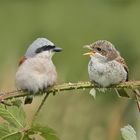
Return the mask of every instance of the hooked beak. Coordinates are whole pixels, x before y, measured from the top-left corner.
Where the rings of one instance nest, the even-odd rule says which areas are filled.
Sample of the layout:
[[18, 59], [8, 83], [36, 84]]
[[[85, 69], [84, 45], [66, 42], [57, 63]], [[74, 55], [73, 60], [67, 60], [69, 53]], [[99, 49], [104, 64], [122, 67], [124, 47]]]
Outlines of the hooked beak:
[[93, 51], [91, 51], [83, 54], [83, 55], [87, 56], [91, 56], [90, 57], [94, 55], [95, 53], [91, 47], [89, 46], [91, 45], [85, 45], [84, 48], [88, 48], [89, 49]]
[[53, 47], [53, 52], [61, 52], [62, 50], [62, 48], [56, 47], [54, 49]]

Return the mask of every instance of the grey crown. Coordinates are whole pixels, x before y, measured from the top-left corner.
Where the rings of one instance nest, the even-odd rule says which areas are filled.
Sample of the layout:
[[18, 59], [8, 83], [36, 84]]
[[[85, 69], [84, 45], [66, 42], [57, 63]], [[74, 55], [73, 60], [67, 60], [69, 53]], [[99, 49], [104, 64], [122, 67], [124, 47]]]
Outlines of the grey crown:
[[42, 47], [45, 46], [54, 46], [54, 44], [52, 42], [45, 38], [37, 38], [29, 47], [26, 52], [25, 55], [26, 58], [32, 57], [36, 55], [36, 51], [37, 49]]

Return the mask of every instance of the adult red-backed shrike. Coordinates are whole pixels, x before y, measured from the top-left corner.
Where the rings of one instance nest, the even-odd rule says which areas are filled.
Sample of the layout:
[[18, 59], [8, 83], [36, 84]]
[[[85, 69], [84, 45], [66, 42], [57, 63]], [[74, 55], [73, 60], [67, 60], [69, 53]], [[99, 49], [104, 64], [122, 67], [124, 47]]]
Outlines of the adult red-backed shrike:
[[[47, 90], [48, 87], [53, 85], [56, 84], [57, 80], [57, 74], [56, 69], [52, 61], [52, 56], [53, 56], [55, 52], [59, 52], [63, 50], [62, 49], [55, 46], [52, 42], [45, 38], [38, 38], [30, 45], [25, 54], [22, 58], [19, 63], [19, 67], [16, 74], [16, 85], [18, 89], [25, 91], [32, 93], [30, 94], [32, 95], [40, 91], [41, 90]], [[28, 98], [26, 99], [25, 100], [25, 104], [27, 103], [31, 103], [32, 99]]]

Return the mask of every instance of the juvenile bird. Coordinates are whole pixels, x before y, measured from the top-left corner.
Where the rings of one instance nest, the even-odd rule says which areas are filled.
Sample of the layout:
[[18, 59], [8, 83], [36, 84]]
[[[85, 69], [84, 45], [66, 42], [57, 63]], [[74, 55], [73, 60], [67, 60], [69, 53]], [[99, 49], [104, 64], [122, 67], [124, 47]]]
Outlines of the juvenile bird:
[[128, 68], [124, 60], [120, 55], [118, 51], [115, 49], [114, 45], [109, 42], [110, 41], [103, 40], [99, 40], [92, 44], [84, 46], [91, 50], [91, 52], [86, 53], [83, 55], [88, 55], [92, 58], [91, 59], [88, 65], [88, 71], [90, 80], [98, 85], [102, 87], [107, 87], [114, 84], [119, 84], [117, 83], [123, 82], [128, 80]]
[[62, 49], [55, 46], [52, 42], [45, 38], [37, 38], [29, 47], [24, 55], [19, 62], [19, 67], [16, 73], [16, 83], [17, 89], [19, 89], [25, 91], [30, 92], [31, 96], [27, 96], [27, 97], [25, 100], [25, 104], [31, 103], [32, 101], [32, 95], [33, 95], [41, 90], [47, 90], [48, 87], [53, 85], [56, 84], [57, 80], [57, 74], [56, 69], [52, 61], [52, 57], [55, 52], [61, 52], [62, 50]]
[[[89, 52], [84, 54], [85, 55], [89, 55], [91, 58], [88, 65], [88, 72], [90, 80], [95, 84], [100, 87], [108, 87], [112, 85], [121, 83], [122, 82], [128, 81], [128, 67], [125, 61], [120, 55], [120, 53], [116, 50], [114, 45], [108, 41], [104, 40], [99, 40], [89, 45], [84, 46], [92, 51]], [[138, 100], [138, 96], [140, 96], [139, 92], [136, 88], [135, 90], [132, 90], [135, 94], [139, 111], [140, 111], [140, 104]], [[121, 89], [117, 91], [121, 96], [128, 96], [126, 92], [122, 89]]]

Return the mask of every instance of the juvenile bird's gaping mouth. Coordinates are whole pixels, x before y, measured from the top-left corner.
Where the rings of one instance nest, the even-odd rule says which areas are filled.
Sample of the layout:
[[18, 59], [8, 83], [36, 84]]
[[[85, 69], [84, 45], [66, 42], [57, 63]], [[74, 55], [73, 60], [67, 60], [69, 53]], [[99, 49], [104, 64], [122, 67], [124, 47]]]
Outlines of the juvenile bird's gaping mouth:
[[94, 55], [95, 55], [96, 52], [94, 51], [93, 50], [90, 45], [85, 45], [84, 48], [87, 48], [91, 50], [91, 51], [83, 54], [83, 55], [87, 56], [91, 56], [90, 57]]

